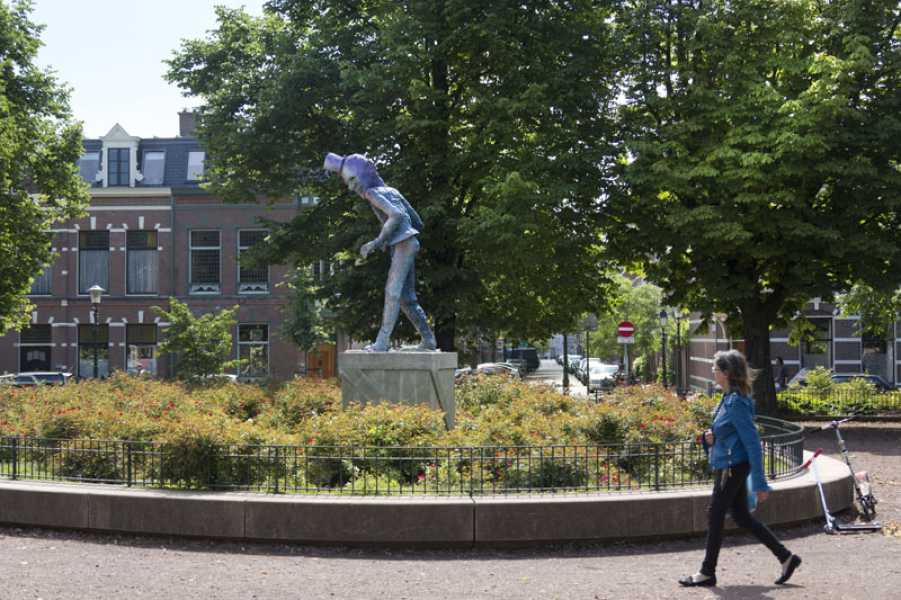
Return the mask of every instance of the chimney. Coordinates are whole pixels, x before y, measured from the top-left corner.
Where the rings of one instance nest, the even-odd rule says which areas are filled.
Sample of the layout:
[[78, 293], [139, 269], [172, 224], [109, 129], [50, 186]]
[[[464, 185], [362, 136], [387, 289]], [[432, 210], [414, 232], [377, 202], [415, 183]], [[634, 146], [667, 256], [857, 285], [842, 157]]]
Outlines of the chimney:
[[195, 125], [195, 116], [194, 112], [187, 109], [179, 112], [179, 137], [194, 137]]

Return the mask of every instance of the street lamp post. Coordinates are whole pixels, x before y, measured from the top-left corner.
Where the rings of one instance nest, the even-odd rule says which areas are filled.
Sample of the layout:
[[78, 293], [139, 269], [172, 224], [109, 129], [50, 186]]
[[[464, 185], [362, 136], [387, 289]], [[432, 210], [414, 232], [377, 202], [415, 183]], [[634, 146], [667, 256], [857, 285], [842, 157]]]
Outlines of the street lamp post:
[[98, 354], [99, 348], [99, 311], [102, 295], [106, 291], [96, 283], [88, 290], [90, 295], [91, 306], [93, 317], [94, 346], [93, 357], [93, 374], [94, 378], [99, 378], [98, 369], [99, 371], [99, 358]]
[[674, 308], [673, 315], [676, 326], [676, 349], [678, 360], [677, 364], [674, 357], [674, 371], [677, 378], [676, 387], [677, 394], [681, 396], [686, 392], [683, 386], [685, 377], [684, 374], [684, 350], [682, 346], [681, 329], [681, 322], [687, 319], [687, 316]]
[[662, 309], [659, 314], [659, 317], [661, 329], [661, 342], [662, 358], [661, 362], [662, 366], [662, 383], [664, 388], [668, 387], [666, 360], [666, 345], [667, 341], [666, 334], [666, 328], [668, 316], [666, 310]]
[[569, 394], [569, 385], [568, 362], [569, 364], [568, 355], [568, 335], [564, 332], [563, 337], [563, 393], [567, 395]]

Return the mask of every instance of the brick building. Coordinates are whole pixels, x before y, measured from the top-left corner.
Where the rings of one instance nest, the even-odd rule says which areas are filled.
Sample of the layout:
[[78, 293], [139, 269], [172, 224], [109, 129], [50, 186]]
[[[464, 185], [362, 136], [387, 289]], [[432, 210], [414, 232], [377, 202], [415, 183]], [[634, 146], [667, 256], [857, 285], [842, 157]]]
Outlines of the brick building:
[[[289, 221], [300, 207], [300, 201], [225, 203], [199, 187], [206, 155], [193, 133], [193, 114], [180, 112], [180, 136], [173, 138], [140, 138], [131, 136], [117, 123], [104, 138], [84, 140], [85, 152], [79, 164], [81, 174], [92, 186], [87, 218], [55, 225], [51, 241], [58, 258], [33, 285], [31, 299], [36, 306], [30, 327], [19, 333], [11, 331], [0, 337], [0, 373], [33, 370], [67, 370], [81, 377], [104, 376], [113, 370], [144, 370], [161, 377], [171, 374], [172, 368], [155, 348], [167, 324], [152, 310], [156, 305], [168, 310], [170, 297], [187, 303], [196, 314], [239, 305], [238, 324], [234, 333], [234, 356], [255, 359], [240, 375], [244, 377], [286, 379], [304, 370], [302, 353], [279, 333], [287, 289], [275, 286], [286, 276], [287, 267], [249, 268], [239, 265], [240, 255], [266, 235], [258, 217], [276, 221]], [[105, 289], [97, 325], [93, 324], [88, 289], [96, 284]], [[94, 373], [95, 350], [98, 368]]]
[[[882, 339], [859, 333], [857, 316], [840, 316], [834, 305], [814, 299], [804, 308], [804, 314], [815, 327], [814, 339], [795, 346], [789, 345], [789, 331], [785, 329], [772, 331], [770, 337], [770, 351], [774, 366], [777, 356], [783, 359], [788, 380], [802, 368], [825, 367], [837, 373], [869, 373], [882, 376], [886, 381], [897, 386], [901, 380], [901, 327], [893, 323], [888, 339]], [[693, 332], [686, 350], [687, 374], [689, 387], [702, 390], [714, 383], [711, 371], [714, 353], [719, 350], [737, 349], [744, 352], [744, 342], [740, 335], [732, 336], [722, 322], [714, 320], [707, 329], [699, 329], [697, 320], [692, 322]]]

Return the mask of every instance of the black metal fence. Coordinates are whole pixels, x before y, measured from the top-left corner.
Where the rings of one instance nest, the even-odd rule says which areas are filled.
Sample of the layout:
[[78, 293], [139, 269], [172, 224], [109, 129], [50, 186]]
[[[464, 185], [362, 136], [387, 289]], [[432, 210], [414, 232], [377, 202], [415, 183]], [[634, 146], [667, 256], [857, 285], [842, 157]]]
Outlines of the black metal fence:
[[[596, 446], [436, 447], [280, 446], [230, 446], [195, 443], [177, 445], [148, 442], [50, 439], [23, 437], [0, 437], [0, 479], [93, 482], [152, 488], [238, 490], [276, 493], [365, 495], [475, 495], [555, 492], [626, 492], [655, 491], [702, 485], [711, 480], [706, 456], [699, 444], [689, 442], [659, 444], [637, 443]], [[759, 417], [765, 468], [770, 479], [794, 475], [802, 464], [803, 427], [776, 419]]]
[[849, 384], [841, 384], [821, 389], [810, 386], [791, 387], [778, 393], [778, 404], [784, 412], [801, 415], [826, 416], [845, 416], [855, 414], [878, 414], [901, 413], [901, 390], [879, 391]]

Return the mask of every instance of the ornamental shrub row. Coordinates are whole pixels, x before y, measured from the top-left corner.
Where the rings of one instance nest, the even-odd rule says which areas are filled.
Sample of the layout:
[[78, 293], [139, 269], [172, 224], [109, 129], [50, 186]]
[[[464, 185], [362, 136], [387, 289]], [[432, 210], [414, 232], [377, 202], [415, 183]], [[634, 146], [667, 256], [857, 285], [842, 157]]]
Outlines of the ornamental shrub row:
[[[105, 456], [98, 444], [97, 452], [74, 451], [70, 442], [47, 442], [42, 454], [30, 454], [66, 477], [99, 480], [144, 479], [162, 485], [190, 488], [293, 486], [298, 489], [355, 485], [455, 485], [472, 480], [495, 487], [573, 487], [649, 476], [649, 470], [662, 468], [634, 455], [645, 444], [672, 444], [694, 438], [707, 424], [715, 399], [699, 397], [684, 401], [658, 386], [634, 386], [618, 389], [599, 403], [563, 395], [552, 389], [494, 377], [469, 379], [456, 387], [457, 427], [446, 432], [442, 413], [420, 405], [381, 404], [343, 408], [336, 382], [298, 379], [272, 389], [232, 382], [199, 388], [118, 374], [105, 381], [89, 381], [61, 387], [0, 388], [0, 435], [45, 438], [133, 441], [127, 456]], [[480, 448], [461, 459], [447, 462], [436, 448]], [[546, 448], [551, 446], [584, 447], [578, 453], [548, 461]], [[616, 445], [599, 459], [597, 445]], [[494, 446], [541, 448], [496, 451]], [[0, 460], [9, 460], [9, 448], [4, 448]], [[684, 467], [697, 472], [703, 464]], [[260, 446], [286, 446], [281, 451]]]

